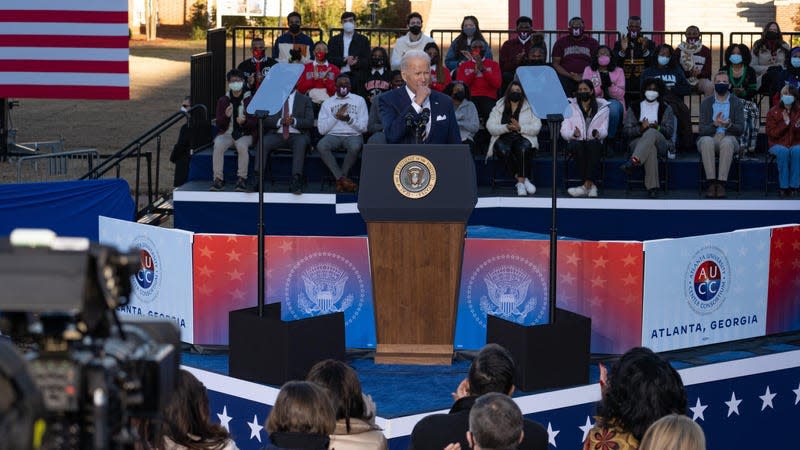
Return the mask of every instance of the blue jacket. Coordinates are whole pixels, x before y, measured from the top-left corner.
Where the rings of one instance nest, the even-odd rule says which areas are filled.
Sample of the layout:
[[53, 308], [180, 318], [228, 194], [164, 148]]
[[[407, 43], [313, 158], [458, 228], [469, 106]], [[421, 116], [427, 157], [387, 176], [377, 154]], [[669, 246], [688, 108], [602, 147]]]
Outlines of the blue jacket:
[[[382, 123], [388, 144], [416, 144], [416, 131], [406, 127], [406, 116], [410, 113], [418, 116], [411, 104], [411, 100], [405, 88], [398, 88], [382, 93], [378, 98]], [[449, 97], [433, 90], [430, 95], [431, 127], [429, 135], [423, 144], [461, 144], [459, 128], [452, 101]]]

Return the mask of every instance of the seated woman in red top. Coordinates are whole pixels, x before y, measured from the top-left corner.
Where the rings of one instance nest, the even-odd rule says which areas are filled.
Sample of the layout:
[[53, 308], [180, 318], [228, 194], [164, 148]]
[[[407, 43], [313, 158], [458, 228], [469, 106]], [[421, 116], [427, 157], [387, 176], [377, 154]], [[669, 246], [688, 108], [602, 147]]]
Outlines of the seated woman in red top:
[[462, 81], [469, 87], [472, 94], [472, 100], [478, 111], [479, 117], [484, 124], [498, 99], [498, 92], [502, 83], [502, 73], [498, 63], [485, 57], [487, 45], [484, 41], [474, 40], [471, 44], [469, 53], [463, 52], [468, 59], [460, 64], [457, 73], [457, 80]]
[[800, 92], [795, 86], [785, 85], [780, 92], [781, 98], [779, 103], [768, 111], [766, 121], [766, 132], [769, 143], [769, 153], [775, 155], [778, 169], [780, 193], [781, 197], [795, 196], [800, 186], [800, 103], [798, 99]]
[[334, 93], [336, 88], [335, 81], [341, 71], [334, 65], [327, 61], [327, 44], [321, 41], [315, 44], [313, 54], [314, 60], [304, 65], [304, 70], [297, 85], [297, 91], [310, 97], [314, 105], [315, 111], [315, 115], [318, 114], [320, 105]]

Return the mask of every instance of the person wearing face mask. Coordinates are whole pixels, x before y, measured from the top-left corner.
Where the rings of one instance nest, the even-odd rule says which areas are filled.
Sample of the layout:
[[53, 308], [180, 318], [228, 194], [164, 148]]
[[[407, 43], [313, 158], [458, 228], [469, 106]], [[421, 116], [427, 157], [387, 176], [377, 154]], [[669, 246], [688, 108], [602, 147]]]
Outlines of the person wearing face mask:
[[[734, 155], [739, 152], [739, 137], [744, 127], [744, 109], [743, 101], [734, 95], [730, 95], [730, 83], [726, 72], [719, 72], [714, 76], [715, 90], [715, 95], [702, 100], [700, 107], [700, 120], [698, 130], [697, 148], [701, 155], [702, 163], [709, 186], [705, 197], [712, 198], [722, 198], [726, 197], [725, 185]], [[715, 167], [715, 154], [719, 154], [719, 167]]]
[[371, 106], [376, 96], [381, 93], [391, 89], [391, 71], [387, 68], [388, 59], [388, 55], [386, 51], [383, 47], [376, 47], [372, 49], [370, 61], [370, 67], [363, 83], [359, 94], [364, 96], [368, 106]]
[[260, 84], [271, 67], [278, 63], [271, 57], [265, 55], [265, 44], [263, 38], [259, 37], [254, 37], [251, 43], [251, 57], [238, 64], [237, 69], [245, 76], [246, 82], [246, 89], [253, 92], [257, 91]]
[[469, 88], [461, 82], [452, 82], [445, 88], [443, 93], [451, 97], [455, 111], [455, 116], [458, 122], [461, 139], [462, 143], [469, 145], [471, 152], [474, 152], [475, 148], [474, 138], [479, 129], [480, 125], [478, 114], [475, 105], [471, 102]]
[[257, 134], [257, 119], [253, 116], [245, 113], [251, 98], [250, 92], [244, 90], [244, 77], [242, 73], [234, 69], [225, 74], [228, 84], [228, 91], [218, 100], [216, 110], [216, 125], [218, 129], [218, 133], [213, 142], [212, 164], [213, 170], [213, 183], [210, 189], [214, 191], [220, 191], [224, 189], [224, 152], [233, 145], [236, 149], [238, 158], [236, 191], [248, 192], [247, 181], [249, 161], [249, 147], [253, 144]]
[[476, 40], [472, 43], [470, 55], [470, 59], [460, 64], [456, 78], [469, 87], [472, 94], [472, 100], [476, 107], [481, 120], [485, 122], [493, 108], [497, 99], [497, 92], [502, 83], [502, 76], [499, 64], [492, 60], [485, 58], [485, 42]]
[[573, 197], [586, 197], [593, 198], [598, 196], [597, 187], [595, 183], [603, 150], [603, 140], [607, 137], [609, 124], [609, 110], [607, 101], [594, 95], [595, 88], [591, 80], [586, 79], [579, 81], [575, 97], [570, 99], [571, 116], [563, 120], [560, 132], [562, 137], [567, 143], [567, 153], [572, 153], [584, 184], [568, 189], [568, 194]]
[[712, 58], [711, 51], [708, 47], [704, 45], [700, 39], [700, 29], [696, 26], [692, 25], [687, 28], [685, 34], [686, 40], [680, 43], [676, 50], [676, 57], [679, 62], [690, 85], [695, 91], [707, 96], [712, 95], [714, 88], [711, 79], [711, 72]]
[[605, 99], [609, 104], [608, 138], [615, 137], [625, 110], [625, 79], [623, 70], [617, 67], [611, 56], [612, 51], [609, 47], [601, 45], [594, 56], [591, 65], [586, 68], [583, 74], [584, 78], [592, 81], [595, 97]]
[[306, 64], [297, 86], [298, 91], [310, 97], [315, 106], [316, 112], [318, 113], [320, 105], [334, 93], [336, 89], [336, 79], [340, 73], [338, 68], [327, 60], [327, 45], [323, 42], [317, 42], [314, 47], [314, 60]]
[[573, 17], [569, 22], [569, 35], [559, 38], [554, 44], [552, 50], [552, 66], [558, 74], [566, 96], [568, 96], [575, 92], [577, 86], [577, 82], [583, 79], [583, 73], [585, 68], [590, 65], [592, 58], [599, 46], [599, 42], [585, 33], [583, 20], [579, 17]]
[[417, 12], [412, 12], [407, 17], [408, 33], [397, 39], [391, 53], [391, 69], [395, 70], [400, 68], [400, 64], [405, 53], [411, 50], [415, 50], [424, 51], [425, 45], [435, 41], [430, 37], [422, 32], [422, 16]]
[[798, 100], [800, 92], [796, 87], [787, 85], [780, 91], [781, 97], [780, 103], [768, 111], [766, 121], [766, 132], [769, 143], [769, 153], [775, 155], [777, 164], [780, 193], [781, 197], [795, 197], [800, 187], [800, 104]]
[[429, 55], [431, 62], [431, 88], [441, 93], [447, 85], [451, 83], [452, 79], [449, 71], [444, 66], [441, 61], [440, 51], [438, 46], [433, 42], [428, 44], [424, 47], [424, 51]]
[[486, 123], [486, 128], [491, 137], [487, 153], [486, 160], [490, 159], [496, 150], [499, 159], [503, 161], [509, 174], [513, 175], [517, 179], [516, 188], [518, 196], [533, 195], [536, 191], [535, 185], [529, 180], [528, 175], [531, 171], [534, 152], [538, 149], [538, 134], [541, 128], [541, 121], [535, 114], [523, 91], [521, 84], [516, 80], [511, 82], [504, 96], [497, 101]]
[[[367, 133], [369, 137], [367, 141], [368, 144], [386, 144], [386, 137], [384, 132], [384, 128], [381, 117], [381, 110], [379, 98], [386, 90], [373, 97], [372, 102], [369, 108], [368, 126]], [[400, 70], [389, 72], [389, 77], [392, 81], [389, 89], [396, 89], [404, 87], [404, 83]]]
[[744, 101], [744, 128], [739, 140], [743, 159], [747, 158], [747, 154], [753, 153], [756, 149], [757, 139], [761, 118], [759, 105], [755, 101], [757, 90], [757, 79], [754, 71], [750, 66], [751, 54], [747, 46], [743, 44], [732, 44], [724, 51], [724, 57], [728, 64], [723, 66], [720, 70], [727, 73], [730, 81], [731, 92]]
[[[467, 60], [463, 53], [470, 48], [472, 41], [477, 40], [488, 42], [483, 36], [480, 30], [478, 19], [474, 16], [466, 16], [462, 19], [461, 28], [461, 33], [452, 41], [445, 58], [445, 66], [450, 72], [455, 73], [460, 63]], [[487, 48], [486, 58], [493, 59], [491, 48]]]
[[502, 71], [504, 87], [514, 78], [517, 67], [527, 64], [527, 54], [532, 47], [544, 37], [540, 34], [535, 35], [532, 31], [532, 21], [530, 17], [524, 16], [520, 16], [516, 21], [516, 36], [510, 38], [503, 43], [500, 49], [499, 63]]
[[655, 43], [642, 34], [641, 18], [637, 16], [630, 16], [627, 23], [627, 32], [614, 44], [613, 53], [617, 66], [622, 68], [626, 79], [626, 99], [629, 104], [640, 101], [639, 97], [642, 72], [652, 64], [655, 53]]
[[771, 105], [777, 104], [780, 100], [780, 92], [783, 87], [788, 85], [800, 88], [800, 47], [795, 47], [791, 49], [789, 57], [786, 62], [786, 66], [780, 73], [773, 83], [769, 91]]
[[644, 182], [649, 198], [656, 198], [660, 187], [658, 163], [658, 155], [665, 155], [669, 152], [672, 145], [671, 139], [674, 132], [674, 118], [672, 110], [668, 103], [663, 99], [666, 89], [662, 80], [657, 78], [645, 79], [641, 86], [640, 96], [643, 100], [639, 102], [630, 103], [624, 119], [623, 133], [629, 140], [629, 147], [632, 152], [631, 157], [620, 168], [629, 176], [633, 175], [638, 167], [644, 168], [645, 175]]
[[[673, 141], [678, 149], [689, 151], [694, 138], [692, 133], [691, 116], [689, 109], [683, 99], [690, 91], [690, 87], [683, 70], [676, 63], [672, 47], [667, 44], [662, 44], [657, 47], [657, 63], [643, 71], [642, 79], [659, 78], [664, 82], [666, 89], [663, 100], [670, 105], [677, 121]], [[669, 159], [673, 159], [675, 155], [671, 154]]]
[[542, 45], [535, 44], [527, 51], [525, 59], [524, 58], [522, 66], [538, 66], [547, 65], [547, 49]]
[[310, 57], [313, 44], [312, 38], [301, 31], [302, 21], [301, 15], [298, 12], [294, 11], [288, 14], [287, 19], [288, 30], [279, 36], [275, 41], [272, 52], [272, 58], [282, 63], [296, 63], [305, 64], [311, 60]]
[[[351, 92], [350, 78], [345, 74], [340, 74], [336, 80], [336, 94], [327, 99], [322, 105], [319, 115], [317, 128], [322, 137], [316, 147], [324, 163], [337, 181], [336, 186], [337, 192], [356, 192], [358, 188], [357, 184], [348, 177], [348, 173], [357, 160], [363, 146], [363, 135], [367, 130], [369, 112], [363, 97]], [[341, 168], [332, 152], [341, 149], [347, 151]]]
[[775, 21], [766, 23], [762, 37], [753, 43], [752, 48], [752, 59], [751, 66], [756, 73], [758, 86], [759, 93], [768, 93], [773, 84], [789, 58], [790, 47], [788, 43], [783, 40], [781, 31], [779, 26]]
[[341, 15], [342, 33], [332, 36], [328, 44], [328, 60], [340, 69], [340, 73], [347, 73], [351, 78], [351, 82], [354, 87], [359, 86], [366, 77], [370, 66], [370, 59], [371, 46], [368, 38], [362, 34], [355, 31], [356, 23], [356, 16], [353, 12], [347, 11]]

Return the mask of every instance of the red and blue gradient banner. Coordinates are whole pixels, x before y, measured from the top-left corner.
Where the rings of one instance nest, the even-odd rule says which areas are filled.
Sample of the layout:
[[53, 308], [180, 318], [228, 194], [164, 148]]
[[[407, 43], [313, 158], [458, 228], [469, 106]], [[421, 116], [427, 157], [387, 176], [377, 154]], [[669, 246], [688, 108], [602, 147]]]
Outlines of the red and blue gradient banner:
[[766, 333], [771, 334], [800, 329], [800, 226], [791, 226], [772, 229], [772, 233], [770, 245], [770, 258]]

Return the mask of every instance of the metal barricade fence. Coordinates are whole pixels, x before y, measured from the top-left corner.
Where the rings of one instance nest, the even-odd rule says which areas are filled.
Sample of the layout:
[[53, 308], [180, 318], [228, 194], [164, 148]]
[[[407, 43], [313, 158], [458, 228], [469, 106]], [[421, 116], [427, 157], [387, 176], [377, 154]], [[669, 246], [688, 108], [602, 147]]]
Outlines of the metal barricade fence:
[[[232, 50], [231, 67], [235, 69], [240, 62], [250, 57], [251, 40], [255, 37], [262, 37], [265, 42], [265, 46], [267, 50], [266, 54], [270, 57], [276, 39], [285, 32], [287, 31], [287, 27], [249, 26], [237, 26], [232, 28]], [[318, 28], [301, 28], [301, 32], [309, 35], [314, 43], [324, 40], [325, 35], [322, 29]]]
[[214, 55], [210, 52], [206, 52], [198, 54], [192, 55], [190, 61], [190, 95], [194, 105], [204, 105], [211, 117], [214, 117], [216, 106], [215, 86], [220, 84], [220, 82], [224, 83], [224, 73], [220, 79], [215, 79], [214, 69], [215, 61]]
[[92, 169], [98, 157], [97, 149], [81, 149], [61, 152], [20, 157], [17, 161], [16, 173], [17, 183], [24, 182], [39, 182], [77, 179], [81, 174]]
[[[386, 49], [387, 53], [391, 54], [391, 50], [394, 46], [397, 39], [408, 32], [408, 29], [394, 28], [357, 28], [355, 31], [365, 36], [369, 39], [371, 48], [380, 46]], [[342, 32], [342, 28], [332, 28], [329, 32], [328, 42], [335, 35]]]
[[[217, 28], [207, 31], [207, 47], [206, 51], [212, 53], [213, 56], [210, 87], [212, 87], [211, 98], [215, 100], [225, 94], [226, 85], [225, 78], [227, 62], [227, 37], [225, 28]], [[207, 108], [210, 106], [206, 104]]]

